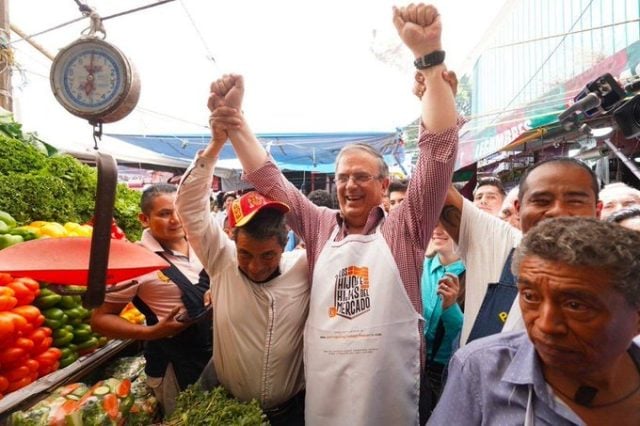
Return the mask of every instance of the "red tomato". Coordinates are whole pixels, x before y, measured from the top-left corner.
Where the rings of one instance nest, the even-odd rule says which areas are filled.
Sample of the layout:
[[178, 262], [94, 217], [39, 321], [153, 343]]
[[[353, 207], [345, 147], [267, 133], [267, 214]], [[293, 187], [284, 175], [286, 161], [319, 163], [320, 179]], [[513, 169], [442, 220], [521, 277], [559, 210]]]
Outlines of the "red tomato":
[[54, 363], [56, 364], [50, 365], [40, 365], [39, 369], [38, 370], [38, 377], [42, 377], [52, 372], [57, 370], [59, 366], [58, 362]]
[[34, 348], [39, 347], [46, 337], [48, 337], [44, 327], [41, 327], [34, 330], [27, 336], [26, 337], [31, 340], [34, 344]]
[[34, 327], [41, 327], [44, 323], [45, 319], [46, 319], [44, 315], [41, 314], [37, 316], [37, 317], [33, 323]]
[[15, 329], [18, 333], [27, 334], [31, 332], [34, 327], [28, 323], [27, 319], [22, 316], [10, 311], [6, 312], [0, 312], [0, 316], [5, 316], [10, 317], [13, 322]]
[[50, 349], [53, 343], [53, 338], [51, 337], [46, 337], [38, 347], [34, 347], [32, 354], [35, 355], [40, 354]]
[[0, 364], [2, 364], [5, 369], [5, 365], [16, 361], [26, 356], [26, 351], [19, 347], [9, 347], [0, 350]]
[[0, 285], [4, 285], [8, 283], [13, 281], [13, 277], [10, 274], [6, 273], [0, 273]]
[[31, 340], [25, 337], [18, 337], [14, 343], [13, 347], [18, 347], [24, 349], [27, 353], [32, 351], [34, 348], [34, 342]]
[[41, 314], [40, 310], [36, 307], [32, 305], [22, 305], [24, 306], [19, 306], [12, 309], [11, 312], [13, 312], [24, 317], [28, 322], [35, 325], [35, 323], [38, 319]]
[[45, 351], [41, 353], [34, 357], [34, 358], [41, 366], [46, 365], [52, 365], [60, 359], [61, 355], [61, 350], [57, 348], [50, 348]]
[[7, 388], [9, 384], [9, 383], [8, 379], [4, 376], [0, 375], [0, 393], [4, 392]]
[[7, 390], [8, 392], [12, 392], [16, 390], [26, 386], [31, 383], [31, 381], [30, 377], [26, 377], [14, 382], [10, 382], [8, 387]]
[[25, 363], [24, 365], [28, 367], [31, 373], [36, 372], [38, 371], [39, 367], [39, 363], [34, 359], [28, 359]]
[[15, 280], [5, 285], [10, 288], [15, 292], [15, 296], [18, 302], [17, 304], [18, 306], [27, 305], [31, 304], [35, 299], [36, 295], [25, 283]]
[[8, 371], [12, 369], [17, 368], [23, 365], [29, 358], [28, 354], [19, 358], [14, 361], [3, 363], [2, 366], [3, 371]]
[[15, 296], [15, 292], [11, 288], [3, 286], [0, 286], [0, 311], [5, 311], [11, 309], [17, 305], [17, 300]]
[[14, 321], [12, 315], [7, 315], [7, 312], [0, 312], [0, 341], [6, 340], [14, 336], [15, 332], [15, 326]]
[[14, 368], [10, 371], [5, 372], [5, 376], [9, 381], [10, 382], [14, 382], [19, 380], [30, 375], [31, 370], [25, 365], [21, 365], [21, 366]]
[[119, 412], [119, 403], [118, 399], [115, 394], [109, 393], [104, 396], [102, 404], [105, 411], [112, 419], [117, 419]]
[[122, 380], [118, 387], [116, 391], [117, 396], [123, 398], [127, 397], [129, 395], [131, 387], [131, 383], [129, 379], [125, 379], [123, 380]]
[[36, 296], [38, 296], [40, 292], [40, 286], [38, 282], [30, 278], [26, 277], [22, 277], [20, 278], [16, 278], [15, 281], [17, 281], [21, 282]]

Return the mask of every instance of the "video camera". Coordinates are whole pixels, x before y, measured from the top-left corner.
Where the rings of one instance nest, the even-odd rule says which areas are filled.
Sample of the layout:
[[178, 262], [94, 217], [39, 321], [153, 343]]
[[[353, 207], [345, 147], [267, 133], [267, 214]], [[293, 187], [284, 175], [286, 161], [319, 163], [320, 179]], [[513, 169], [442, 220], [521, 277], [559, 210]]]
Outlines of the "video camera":
[[574, 103], [558, 116], [560, 122], [568, 129], [578, 124], [578, 114], [581, 112], [585, 118], [591, 118], [610, 113], [611, 111], [614, 119], [626, 138], [632, 138], [640, 136], [640, 95], [636, 95], [624, 102], [627, 93], [640, 92], [640, 76], [623, 87], [614, 79], [610, 73], [606, 73], [590, 82], [585, 87], [574, 99]]

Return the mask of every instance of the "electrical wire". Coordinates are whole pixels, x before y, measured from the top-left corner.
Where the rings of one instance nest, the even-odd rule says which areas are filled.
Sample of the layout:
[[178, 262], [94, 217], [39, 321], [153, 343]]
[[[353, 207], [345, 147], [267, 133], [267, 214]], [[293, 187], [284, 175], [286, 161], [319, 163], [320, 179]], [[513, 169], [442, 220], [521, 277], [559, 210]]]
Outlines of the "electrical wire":
[[132, 13], [162, 5], [176, 0], [159, 0], [159, 1], [149, 4], [132, 9], [121, 12], [107, 16], [102, 18], [102, 21], [108, 20], [114, 18], [126, 15]]
[[87, 18], [83, 16], [66, 22], [36, 33], [29, 35], [28, 36], [11, 41], [11, 45], [42, 35], [47, 33], [67, 26], [85, 19]]
[[[61, 24], [55, 26], [33, 34], [29, 35], [26, 37], [14, 40], [10, 44], [12, 45], [16, 43], [30, 39], [67, 26], [85, 19], [89, 15], [84, 15], [84, 8], [86, 7], [90, 11], [91, 9], [87, 6], [83, 4], [78, 0], [72, 0], [77, 4], [78, 4], [81, 12], [83, 12], [83, 16]], [[120, 12], [101, 18], [103, 21], [122, 16], [129, 14], [175, 1], [176, 0], [161, 0], [156, 2], [142, 6]]]
[[180, 0], [180, 3], [185, 13], [190, 21], [193, 28], [201, 42], [205, 50], [207, 59], [208, 59], [216, 65], [217, 65], [215, 58], [212, 53], [204, 37], [195, 22], [191, 14], [187, 8], [183, 0]]

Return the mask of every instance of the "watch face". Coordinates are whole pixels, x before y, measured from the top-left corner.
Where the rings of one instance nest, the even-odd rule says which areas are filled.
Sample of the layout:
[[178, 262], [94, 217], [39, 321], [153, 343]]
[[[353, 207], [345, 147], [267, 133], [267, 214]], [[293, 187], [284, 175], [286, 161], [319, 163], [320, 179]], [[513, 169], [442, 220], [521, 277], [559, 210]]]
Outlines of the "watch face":
[[119, 51], [106, 43], [98, 40], [84, 41], [70, 46], [56, 57], [52, 70], [51, 81], [54, 93], [63, 106], [76, 115], [96, 114], [107, 110], [120, 101], [125, 88], [127, 66]]

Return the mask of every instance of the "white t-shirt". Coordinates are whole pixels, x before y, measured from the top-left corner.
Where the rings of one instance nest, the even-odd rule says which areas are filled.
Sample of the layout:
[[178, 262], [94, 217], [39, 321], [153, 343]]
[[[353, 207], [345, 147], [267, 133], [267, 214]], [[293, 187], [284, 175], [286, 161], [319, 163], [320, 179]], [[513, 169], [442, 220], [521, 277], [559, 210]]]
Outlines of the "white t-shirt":
[[[505, 262], [511, 249], [518, 245], [522, 237], [521, 231], [513, 227], [506, 222], [479, 209], [468, 200], [464, 198], [462, 210], [458, 250], [466, 268], [465, 310], [461, 338], [461, 346], [465, 345], [477, 316], [489, 284], [499, 280]], [[510, 331], [523, 329], [520, 310], [516, 298], [508, 316], [503, 331]]]

